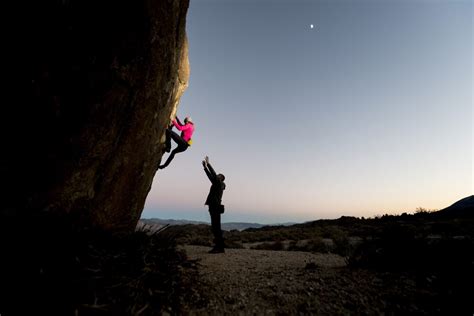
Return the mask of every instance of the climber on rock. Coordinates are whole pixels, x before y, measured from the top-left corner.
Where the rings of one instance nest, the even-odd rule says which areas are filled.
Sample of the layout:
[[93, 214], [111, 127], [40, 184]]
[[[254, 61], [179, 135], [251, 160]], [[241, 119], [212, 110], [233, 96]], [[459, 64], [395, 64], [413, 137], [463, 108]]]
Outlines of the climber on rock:
[[[166, 133], [165, 151], [170, 153], [171, 147], [171, 138], [177, 143], [177, 147], [172, 151], [164, 164], [159, 166], [158, 169], [163, 169], [167, 167], [173, 159], [176, 153], [184, 152], [192, 143], [192, 137], [194, 130], [194, 124], [190, 116], [184, 119], [184, 123], [183, 125], [177, 116], [172, 122], [172, 124], [167, 128]], [[173, 126], [181, 131], [181, 136], [172, 130]]]

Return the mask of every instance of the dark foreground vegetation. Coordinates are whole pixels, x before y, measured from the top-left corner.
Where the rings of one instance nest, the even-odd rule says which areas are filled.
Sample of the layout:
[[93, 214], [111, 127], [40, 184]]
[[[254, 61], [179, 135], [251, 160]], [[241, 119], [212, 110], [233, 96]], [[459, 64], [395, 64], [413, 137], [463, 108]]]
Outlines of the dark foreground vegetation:
[[[386, 286], [392, 287], [399, 283], [386, 280], [404, 280], [412, 285], [414, 294], [407, 298], [403, 291], [393, 288], [394, 293], [399, 293], [392, 298], [398, 305], [409, 304], [414, 305], [411, 312], [459, 315], [473, 315], [474, 309], [474, 210], [467, 209], [462, 212], [431, 212], [420, 209], [413, 214], [387, 215], [370, 218], [341, 217], [335, 220], [321, 220], [290, 226], [267, 226], [262, 228], [225, 232], [226, 246], [230, 248], [244, 248], [271, 250], [304, 251], [323, 253], [335, 253], [345, 257], [349, 271], [366, 271], [380, 277]], [[176, 239], [179, 243], [210, 246], [213, 242], [209, 227], [205, 225], [170, 226], [164, 233]]]
[[[206, 311], [209, 301], [197, 285], [199, 281], [195, 262], [188, 260], [185, 253], [176, 249], [178, 244], [212, 245], [212, 236], [208, 225], [171, 226], [157, 232], [142, 230], [129, 234], [113, 235], [93, 230], [76, 230], [78, 220], [26, 216], [22, 218], [3, 218], [0, 222], [0, 315], [140, 315], [185, 314], [197, 306]], [[289, 226], [277, 226], [225, 232], [226, 245], [230, 248], [242, 248], [329, 253], [336, 253], [346, 260], [347, 266], [335, 268], [323, 268], [309, 261], [303, 274], [310, 287], [318, 290], [311, 297], [324, 299], [328, 293], [333, 293], [328, 297], [345, 297], [344, 309], [362, 315], [373, 309], [385, 314], [429, 314], [472, 315], [474, 311], [474, 237], [474, 211], [460, 213], [420, 211], [414, 214], [388, 215], [368, 219], [344, 217], [334, 220], [322, 220]], [[319, 300], [311, 301], [304, 293], [297, 297], [303, 305], [297, 310], [306, 315], [321, 309]], [[375, 307], [366, 302], [377, 302]]]
[[1, 238], [0, 289], [1, 293], [0, 315], [155, 315], [167, 312], [172, 314], [177, 313], [185, 306], [187, 292], [193, 276], [192, 269], [183, 269], [190, 266], [184, 253], [177, 251], [174, 241], [159, 234], [152, 234], [142, 231], [120, 236], [113, 236], [95, 231], [77, 231], [67, 221], [37, 216], [34, 220], [16, 221], [2, 220], [1, 225]]

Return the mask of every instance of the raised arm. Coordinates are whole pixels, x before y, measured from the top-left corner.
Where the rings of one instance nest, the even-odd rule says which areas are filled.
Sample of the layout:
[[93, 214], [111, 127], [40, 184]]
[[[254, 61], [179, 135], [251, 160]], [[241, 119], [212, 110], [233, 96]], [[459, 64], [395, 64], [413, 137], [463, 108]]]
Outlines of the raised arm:
[[215, 180], [217, 177], [217, 175], [215, 171], [209, 162], [207, 162], [207, 167], [209, 171]]
[[209, 171], [206, 161], [202, 161], [202, 162], [204, 169], [205, 172], [210, 181], [213, 182], [215, 181], [215, 178], [211, 172]]
[[209, 162], [209, 158], [206, 156], [204, 160], [202, 162], [204, 169], [204, 170], [206, 173], [206, 174], [210, 180], [210, 181], [214, 183], [216, 180], [217, 182], [217, 175], [215, 171]]

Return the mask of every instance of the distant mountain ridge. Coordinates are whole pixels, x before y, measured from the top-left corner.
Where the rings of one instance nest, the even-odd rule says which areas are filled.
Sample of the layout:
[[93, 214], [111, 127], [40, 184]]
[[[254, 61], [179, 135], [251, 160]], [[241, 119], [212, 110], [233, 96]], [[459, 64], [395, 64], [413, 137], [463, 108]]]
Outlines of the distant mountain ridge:
[[462, 209], [466, 209], [471, 208], [469, 209], [474, 209], [474, 195], [473, 195], [466, 197], [454, 203], [450, 206], [444, 209], [443, 210], [443, 211], [446, 210]]
[[438, 214], [442, 216], [468, 216], [473, 217], [474, 215], [474, 195], [473, 195], [466, 197], [454, 203], [450, 206], [438, 211]]
[[[350, 224], [356, 217], [348, 216], [342, 216], [341, 218], [332, 220], [320, 219], [322, 220], [309, 221], [302, 223], [290, 222], [284, 223], [266, 224], [242, 222], [232, 222], [222, 223], [222, 229], [228, 231], [235, 230], [258, 229], [262, 228], [265, 230], [272, 230], [279, 226], [289, 226], [304, 227], [318, 225], [321, 223], [329, 223]], [[470, 217], [474, 216], [474, 195], [471, 195], [460, 200], [445, 208], [430, 214], [430, 216], [453, 217], [461, 216], [462, 217]], [[177, 220], [171, 219], [149, 218], [151, 219], [140, 219], [137, 228], [145, 225], [151, 227], [152, 230], [156, 230], [166, 225], [210, 225], [209, 222], [187, 220], [183, 219]]]
[[[144, 225], [151, 226], [153, 230], [158, 229], [166, 225], [190, 225], [188, 224], [195, 225], [210, 225], [210, 222], [196, 221], [180, 219], [181, 220], [168, 219], [152, 218], [150, 219], [139, 219], [139, 227]], [[241, 231], [250, 228], [260, 228], [269, 225], [265, 224], [256, 223], [240, 222], [227, 222], [222, 224], [222, 229], [228, 231], [233, 230], [237, 230]], [[296, 224], [294, 223], [285, 223], [283, 224], [271, 224], [274, 225], [281, 225], [286, 226]]]

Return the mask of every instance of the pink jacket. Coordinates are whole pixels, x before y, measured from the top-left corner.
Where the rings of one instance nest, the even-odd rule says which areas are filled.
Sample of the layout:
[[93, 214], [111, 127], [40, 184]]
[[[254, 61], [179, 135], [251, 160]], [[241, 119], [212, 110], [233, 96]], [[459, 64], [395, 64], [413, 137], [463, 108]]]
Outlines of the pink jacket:
[[172, 121], [172, 122], [177, 129], [181, 131], [181, 136], [187, 143], [192, 137], [192, 135], [194, 131], [194, 124], [189, 122], [183, 125], [181, 125], [175, 120]]

